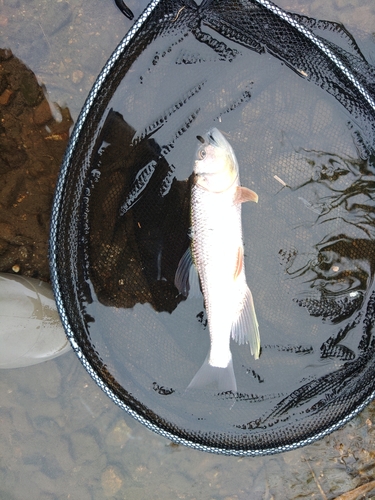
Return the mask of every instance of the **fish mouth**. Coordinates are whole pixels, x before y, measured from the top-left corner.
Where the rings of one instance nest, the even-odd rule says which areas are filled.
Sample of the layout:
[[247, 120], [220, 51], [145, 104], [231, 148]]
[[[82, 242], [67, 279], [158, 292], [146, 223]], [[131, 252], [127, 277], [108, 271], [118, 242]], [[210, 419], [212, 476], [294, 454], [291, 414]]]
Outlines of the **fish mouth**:
[[213, 133], [218, 129], [213, 129], [209, 131], [207, 135], [208, 138], [210, 143], [216, 146], [219, 146], [219, 143], [215, 139]]
[[218, 147], [220, 146], [216, 138], [215, 140], [214, 134], [215, 132], [219, 132], [216, 128], [212, 128], [206, 135], [207, 139], [199, 135], [196, 136], [197, 140], [203, 144], [211, 144]]

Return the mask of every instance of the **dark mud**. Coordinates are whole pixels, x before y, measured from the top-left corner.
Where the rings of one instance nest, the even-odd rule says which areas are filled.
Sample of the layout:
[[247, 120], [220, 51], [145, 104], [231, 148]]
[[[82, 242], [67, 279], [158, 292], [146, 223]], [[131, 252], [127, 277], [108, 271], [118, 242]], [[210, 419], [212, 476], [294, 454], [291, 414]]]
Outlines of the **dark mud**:
[[66, 147], [72, 122], [69, 110], [48, 102], [44, 88], [38, 82], [35, 76], [10, 50], [0, 49], [0, 272], [18, 272], [24, 275], [49, 281], [48, 246], [49, 222], [55, 184], [64, 151]]

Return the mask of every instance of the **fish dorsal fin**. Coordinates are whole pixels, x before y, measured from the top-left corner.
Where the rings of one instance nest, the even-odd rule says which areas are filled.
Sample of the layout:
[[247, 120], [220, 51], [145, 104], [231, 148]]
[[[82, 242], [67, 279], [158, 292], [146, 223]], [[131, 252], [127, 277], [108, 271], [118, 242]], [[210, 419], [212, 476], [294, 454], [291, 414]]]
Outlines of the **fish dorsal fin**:
[[237, 255], [237, 259], [235, 271], [234, 276], [234, 280], [236, 280], [240, 274], [243, 268], [244, 254], [244, 252], [243, 247], [239, 247], [238, 250]]
[[234, 203], [242, 203], [250, 201], [258, 203], [258, 196], [255, 192], [248, 188], [247, 187], [237, 186]]
[[260, 338], [258, 326], [258, 323], [255, 312], [252, 295], [250, 290], [247, 286], [242, 305], [242, 307], [232, 325], [231, 334], [232, 338], [239, 344], [249, 343], [251, 353], [255, 359], [259, 359], [260, 349]]
[[180, 260], [176, 271], [174, 283], [180, 294], [184, 295], [186, 298], [189, 294], [191, 297], [196, 297], [201, 295], [200, 288], [198, 273], [193, 262], [190, 246], [185, 252]]

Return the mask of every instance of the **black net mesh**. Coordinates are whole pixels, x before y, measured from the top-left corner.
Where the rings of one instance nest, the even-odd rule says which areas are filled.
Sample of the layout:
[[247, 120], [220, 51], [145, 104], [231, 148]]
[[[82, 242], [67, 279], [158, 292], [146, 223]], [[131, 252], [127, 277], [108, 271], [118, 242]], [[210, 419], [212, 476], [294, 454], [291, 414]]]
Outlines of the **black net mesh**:
[[[51, 242], [51, 267], [57, 304], [72, 346], [95, 381], [118, 405], [153, 430], [174, 440], [203, 450], [238, 455], [257, 455], [288, 450], [314, 441], [348, 421], [373, 398], [374, 386], [374, 209], [374, 69], [366, 62], [353, 38], [342, 26], [288, 14], [266, 1], [204, 1], [199, 7], [191, 1], [153, 1], [109, 60], [93, 88], [73, 132], [57, 186], [52, 219]], [[254, 297], [259, 324], [262, 349], [260, 359], [255, 361], [245, 346], [231, 345], [238, 392], [218, 394], [213, 387], [196, 390], [185, 390], [209, 350], [209, 336], [202, 297], [180, 297], [173, 283], [177, 265], [189, 243], [190, 180], [198, 136], [215, 126], [226, 133], [238, 159], [242, 184], [258, 192], [259, 204], [244, 206], [242, 216], [247, 280]]]

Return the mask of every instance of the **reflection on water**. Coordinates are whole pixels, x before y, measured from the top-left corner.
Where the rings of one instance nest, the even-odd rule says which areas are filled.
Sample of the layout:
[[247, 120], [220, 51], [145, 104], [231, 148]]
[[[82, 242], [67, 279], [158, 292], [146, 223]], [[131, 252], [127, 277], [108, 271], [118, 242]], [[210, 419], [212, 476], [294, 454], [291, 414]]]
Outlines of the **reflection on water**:
[[92, 264], [90, 271], [98, 299], [104, 304], [119, 307], [132, 307], [137, 303], [150, 302], [157, 311], [173, 311], [180, 300], [174, 286], [174, 278], [179, 260], [189, 243], [188, 233], [189, 221], [189, 187], [187, 182], [175, 180], [172, 168], [161, 155], [161, 148], [155, 141], [147, 136], [130, 149], [128, 147], [136, 131], [126, 123], [120, 114], [110, 110], [103, 126], [93, 161], [96, 167], [92, 173], [91, 184], [100, 210], [91, 210], [87, 224], [90, 237], [90, 260]]
[[[315, 207], [324, 204], [324, 210], [317, 216], [314, 226], [323, 238], [305, 254], [288, 255], [285, 265], [286, 273], [298, 282], [298, 292], [294, 300], [301, 306], [305, 307], [310, 315], [338, 324], [359, 313], [352, 323], [341, 327], [336, 335], [329, 338], [321, 346], [322, 357], [338, 357], [344, 360], [355, 359], [355, 352], [345, 345], [345, 340], [359, 321], [361, 308], [373, 281], [374, 259], [373, 221], [374, 217], [373, 198], [373, 182], [372, 165], [365, 161], [345, 160], [331, 155], [321, 154], [314, 159], [308, 157], [313, 173], [312, 182], [324, 187], [314, 196]], [[286, 259], [286, 251], [282, 257]]]
[[367, 292], [371, 286], [374, 268], [374, 254], [373, 227], [374, 215], [372, 166], [365, 160], [342, 159], [335, 155], [312, 152], [306, 152], [304, 159], [311, 168], [311, 179], [302, 184], [293, 186], [292, 191], [303, 194], [309, 199], [297, 196], [304, 204], [297, 208], [303, 211], [303, 205], [313, 212], [312, 217], [299, 217], [294, 230], [307, 227], [311, 232], [306, 251], [300, 252], [296, 248], [280, 250], [280, 263], [284, 266], [286, 275], [297, 283], [296, 303], [307, 308], [310, 315], [324, 318], [334, 322], [342, 321], [360, 309]]

